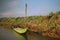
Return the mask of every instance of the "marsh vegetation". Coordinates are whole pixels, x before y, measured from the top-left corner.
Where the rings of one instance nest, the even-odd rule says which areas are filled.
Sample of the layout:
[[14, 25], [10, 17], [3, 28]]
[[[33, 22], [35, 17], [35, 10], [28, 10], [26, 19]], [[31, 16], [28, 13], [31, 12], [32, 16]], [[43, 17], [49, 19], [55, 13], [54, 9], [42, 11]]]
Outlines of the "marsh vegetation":
[[38, 32], [38, 33], [42, 33], [43, 36], [47, 36], [55, 38], [60, 38], [60, 11], [59, 11], [55, 13], [51, 12], [49, 15], [45, 16], [31, 16], [24, 18], [26, 17], [15, 17], [5, 18], [1, 18], [0, 21], [0, 26], [4, 26], [6, 28], [10, 29], [14, 26], [20, 27], [23, 28], [27, 27], [29, 31]]

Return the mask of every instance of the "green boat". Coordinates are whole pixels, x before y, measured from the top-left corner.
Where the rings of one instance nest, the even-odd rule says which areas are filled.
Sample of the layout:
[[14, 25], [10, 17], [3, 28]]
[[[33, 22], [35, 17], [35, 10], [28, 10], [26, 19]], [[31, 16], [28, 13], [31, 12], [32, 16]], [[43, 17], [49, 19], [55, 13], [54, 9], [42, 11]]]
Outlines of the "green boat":
[[26, 33], [28, 29], [29, 28], [14, 28], [12, 29], [18, 33], [22, 33], [20, 34], [25, 33]]

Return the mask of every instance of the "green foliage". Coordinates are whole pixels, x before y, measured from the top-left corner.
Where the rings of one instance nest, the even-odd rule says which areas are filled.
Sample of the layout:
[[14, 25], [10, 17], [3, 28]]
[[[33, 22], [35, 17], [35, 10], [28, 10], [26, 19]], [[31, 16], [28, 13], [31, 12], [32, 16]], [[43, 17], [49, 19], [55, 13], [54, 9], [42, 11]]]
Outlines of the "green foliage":
[[[40, 27], [39, 28], [43, 31], [48, 28], [51, 27], [57, 27], [56, 24], [59, 24], [60, 26], [60, 21], [58, 21], [60, 18], [57, 19], [56, 17], [59, 15], [60, 15], [60, 11], [55, 13], [51, 12], [48, 16], [35, 16], [25, 17], [27, 18], [23, 17], [11, 18], [4, 18], [4, 19], [0, 21], [0, 25], [4, 25], [3, 26], [7, 25], [16, 26], [14, 25], [18, 26], [22, 26], [21, 27], [25, 26], [28, 27], [27, 24], [31, 24], [32, 26], [35, 26], [33, 25], [32, 24], [36, 24], [36, 25]], [[48, 19], [48, 17], [49, 17], [49, 18]], [[36, 28], [37, 28], [37, 27], [36, 26]]]

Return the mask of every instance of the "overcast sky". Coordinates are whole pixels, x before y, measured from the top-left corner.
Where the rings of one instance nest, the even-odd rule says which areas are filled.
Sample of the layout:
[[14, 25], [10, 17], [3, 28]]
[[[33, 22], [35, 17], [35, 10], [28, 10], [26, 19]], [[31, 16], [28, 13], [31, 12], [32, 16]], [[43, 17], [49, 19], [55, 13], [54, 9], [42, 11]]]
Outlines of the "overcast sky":
[[26, 2], [27, 4], [28, 9], [26, 10], [28, 10], [27, 15], [27, 16], [31, 16], [42, 15], [47, 15], [52, 11], [53, 12], [60, 11], [60, 0], [0, 0], [0, 17], [19, 17], [24, 16], [24, 6]]

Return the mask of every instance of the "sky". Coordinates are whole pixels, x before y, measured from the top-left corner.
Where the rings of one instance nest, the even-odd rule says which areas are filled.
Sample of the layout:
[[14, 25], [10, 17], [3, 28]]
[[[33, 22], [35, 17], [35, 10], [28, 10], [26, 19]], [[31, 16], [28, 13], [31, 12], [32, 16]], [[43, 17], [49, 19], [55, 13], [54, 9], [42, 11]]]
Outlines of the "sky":
[[20, 17], [24, 16], [24, 12], [25, 14], [24, 9], [25, 3], [27, 3], [27, 16], [35, 16], [44, 15], [42, 16], [47, 15], [51, 12], [55, 12], [60, 11], [60, 0], [0, 0], [0, 17]]

